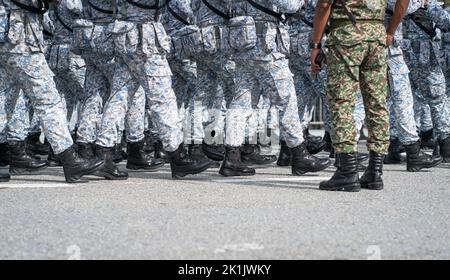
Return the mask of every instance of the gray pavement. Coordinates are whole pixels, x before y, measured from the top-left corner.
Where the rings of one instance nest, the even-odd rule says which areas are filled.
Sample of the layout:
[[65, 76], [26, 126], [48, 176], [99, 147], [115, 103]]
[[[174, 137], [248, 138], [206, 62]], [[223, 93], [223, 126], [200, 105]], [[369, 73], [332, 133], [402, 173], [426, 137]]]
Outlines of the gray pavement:
[[302, 177], [291, 177], [288, 169], [272, 166], [258, 169], [258, 176], [247, 178], [222, 178], [214, 168], [201, 175], [189, 177], [185, 180], [171, 180], [168, 165], [156, 173], [131, 172], [129, 181], [107, 181], [92, 177], [89, 184], [68, 185], [64, 183], [61, 168], [50, 168], [36, 175], [15, 177], [10, 183], [2, 183], [0, 191], [0, 259], [235, 259], [450, 259], [450, 165], [435, 168], [430, 172], [410, 173], [404, 172], [405, 166], [387, 166], [385, 174], [386, 190], [379, 192], [366, 190], [359, 193], [325, 192], [318, 190], [318, 183], [332, 175], [333, 168], [320, 173]]

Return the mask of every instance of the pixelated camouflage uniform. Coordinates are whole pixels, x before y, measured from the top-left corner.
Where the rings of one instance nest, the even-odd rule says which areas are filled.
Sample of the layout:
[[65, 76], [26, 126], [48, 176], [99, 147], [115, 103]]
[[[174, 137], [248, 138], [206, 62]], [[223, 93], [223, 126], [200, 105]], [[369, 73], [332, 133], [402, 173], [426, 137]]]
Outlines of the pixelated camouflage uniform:
[[112, 34], [114, 28], [113, 1], [105, 0], [89, 0], [88, 6], [84, 6], [85, 16], [88, 21], [81, 22], [81, 27], [84, 23], [87, 27], [93, 22], [91, 29], [92, 34], [88, 47], [82, 51], [82, 56], [86, 63], [86, 75], [84, 100], [82, 100], [77, 133], [77, 141], [83, 143], [93, 143], [98, 140], [100, 133], [107, 134], [111, 142], [107, 147], [113, 146], [121, 141], [123, 129], [126, 130], [127, 139], [134, 142], [143, 139], [145, 107], [145, 100], [143, 91], [139, 90], [132, 96], [124, 95], [120, 101], [123, 105], [118, 104], [117, 106], [124, 106], [126, 114], [120, 119], [111, 121], [104, 118], [105, 107], [110, 95], [112, 89], [114, 72], [116, 66], [114, 44]]
[[[410, 69], [411, 84], [416, 98], [416, 102], [424, 103], [430, 106], [431, 116], [435, 137], [442, 140], [450, 136], [450, 117], [447, 104], [446, 85], [444, 74], [442, 68], [442, 58], [440, 54], [441, 41], [439, 31], [433, 38], [417, 26], [411, 19], [404, 23], [405, 27], [405, 31], [404, 36], [406, 40], [404, 47], [406, 61]], [[447, 30], [450, 26], [450, 15], [438, 4], [436, 0], [430, 0], [427, 8], [425, 12], [426, 18], [424, 24], [429, 25], [432, 30], [436, 27]], [[416, 115], [420, 113], [416, 111]]]
[[[448, 32], [444, 32], [442, 35], [442, 48], [444, 59], [444, 72], [446, 80], [446, 85], [447, 95], [449, 98], [450, 94], [450, 31]], [[446, 1], [445, 8], [446, 13], [450, 13], [450, 2]]]
[[[194, 129], [194, 142], [198, 142], [201, 138], [205, 137], [205, 141], [209, 144], [223, 144], [224, 128], [225, 124], [226, 108], [232, 98], [234, 89], [233, 80], [233, 75], [235, 67], [227, 42], [227, 38], [226, 27], [228, 20], [221, 16], [211, 9], [201, 0], [193, 0], [192, 5], [197, 23], [204, 36], [204, 50], [196, 57], [198, 78], [197, 83], [197, 89], [194, 98], [195, 113], [194, 118], [197, 119], [197, 115], [203, 119], [203, 127], [205, 131], [200, 135], [200, 129]], [[228, 0], [208, 0], [209, 5], [229, 16], [231, 13], [232, 1]], [[211, 137], [212, 130], [216, 132], [214, 137]]]
[[24, 141], [27, 137], [30, 125], [30, 109], [29, 100], [25, 95], [16, 82], [16, 80], [8, 79], [5, 69], [0, 65], [0, 143], [4, 143], [8, 141]]
[[308, 25], [313, 23], [313, 21], [317, 0], [310, 0], [301, 11], [295, 14], [289, 21], [289, 30], [291, 41], [291, 51], [288, 57], [290, 68], [293, 73], [298, 101], [299, 114], [303, 129], [308, 128], [318, 98], [322, 99], [324, 112], [324, 123], [326, 131], [331, 131], [331, 118], [326, 97], [326, 92], [325, 88], [326, 80], [326, 67], [317, 75], [311, 74], [310, 55], [310, 44], [312, 33], [312, 26]]
[[335, 5], [331, 17], [331, 31], [327, 43], [329, 50], [327, 54], [328, 74], [328, 80], [327, 93], [333, 120], [333, 131], [332, 136], [334, 149], [338, 153], [350, 153], [357, 152], [355, 122], [353, 116], [358, 91], [361, 91], [365, 104], [368, 129], [369, 129], [368, 150], [387, 155], [389, 143], [389, 114], [386, 103], [388, 93], [386, 73], [387, 69], [385, 51], [386, 30], [383, 23], [385, 14], [386, 0], [368, 0], [358, 1], [354, 0], [346, 1], [348, 7], [354, 14], [358, 22], [359, 30], [354, 27], [342, 7], [334, 4], [335, 0], [318, 0]]
[[[42, 24], [42, 15], [30, 12], [20, 8], [8, 0], [2, 0], [0, 4], [0, 35], [2, 32], [0, 44], [0, 64], [5, 70], [7, 79], [16, 80], [30, 100], [33, 107], [34, 111], [39, 117], [43, 126], [44, 133], [56, 154], [63, 152], [73, 144], [67, 124], [65, 109], [53, 80], [53, 73], [49, 68], [44, 55]], [[37, 6], [37, 2], [29, 0], [24, 2], [29, 6]], [[5, 28], [7, 21], [9, 25], [9, 29]], [[65, 1], [62, 1], [61, 5], [65, 5]]]
[[[388, 100], [388, 104], [390, 111], [390, 130], [391, 138], [398, 138], [405, 145], [413, 144], [419, 140], [414, 115], [414, 101], [409, 76], [410, 71], [405, 61], [401, 47], [403, 39], [402, 23], [400, 24], [394, 35], [394, 44], [387, 49], [387, 61], [389, 70], [390, 96]], [[411, 14], [420, 8], [422, 4], [422, 0], [413, 0], [409, 2], [407, 14]], [[388, 9], [393, 12], [396, 2], [395, 0], [388, 0]], [[386, 14], [386, 25], [390, 23], [392, 17]]]
[[[193, 141], [200, 144], [204, 137], [203, 127], [203, 113], [202, 106], [195, 106], [195, 101], [197, 86], [197, 62], [191, 58], [182, 56], [181, 51], [174, 48], [168, 59], [173, 74], [172, 81], [172, 86], [177, 98], [177, 104], [179, 111], [179, 121], [180, 125], [184, 130], [184, 142], [189, 143]], [[167, 31], [174, 41], [178, 39], [177, 32], [186, 26], [195, 24], [196, 20], [192, 6], [191, 0], [173, 0], [168, 5], [168, 12], [164, 13], [164, 20]]]
[[[170, 41], [162, 25], [159, 21], [158, 13], [164, 9], [144, 9], [123, 0], [118, 2], [116, 17], [112, 31], [116, 58], [111, 95], [104, 107], [101, 131], [96, 143], [104, 147], [112, 147], [114, 143], [114, 124], [124, 118], [127, 111], [125, 99], [129, 96], [135, 95], [140, 85], [145, 92], [151, 112], [151, 119], [156, 126], [165, 149], [170, 152], [176, 150], [182, 142], [182, 135], [177, 108], [176, 98], [172, 88], [172, 73], [165, 55], [170, 52]], [[139, 3], [149, 6], [155, 5], [155, 1], [144, 1]], [[141, 122], [144, 123], [144, 115]]]
[[[272, 16], [255, 8], [249, 2], [241, 1], [234, 6], [235, 21], [243, 21], [242, 24], [249, 25], [244, 27], [231, 27], [230, 32], [230, 44], [234, 49], [233, 59], [236, 63], [236, 68], [234, 76], [235, 94], [227, 112], [226, 129], [226, 145], [233, 147], [239, 147], [244, 143], [245, 135], [243, 130], [251, 114], [254, 96], [262, 95], [270, 100], [271, 105], [279, 111], [279, 122], [281, 138], [286, 141], [287, 145], [292, 148], [300, 145], [304, 142], [298, 111], [293, 75], [289, 68], [288, 61], [282, 51], [286, 54], [289, 50], [288, 45], [290, 41], [286, 25], [280, 22]], [[304, 1], [274, 1], [257, 1], [257, 3], [267, 8], [280, 13], [294, 13], [302, 7]], [[283, 36], [283, 40], [276, 40], [277, 36]], [[258, 34], [253, 38], [249, 34]]]
[[66, 105], [67, 111], [67, 118], [69, 123], [80, 99], [83, 99], [86, 67], [83, 59], [79, 56], [70, 51], [70, 46], [73, 33], [72, 24], [76, 19], [81, 17], [81, 14], [75, 14], [70, 10], [64, 6], [51, 4], [49, 12], [49, 17], [53, 23], [53, 28], [52, 32], [53, 36], [51, 44], [48, 48], [48, 61], [50, 68], [55, 74], [54, 79], [58, 90]]

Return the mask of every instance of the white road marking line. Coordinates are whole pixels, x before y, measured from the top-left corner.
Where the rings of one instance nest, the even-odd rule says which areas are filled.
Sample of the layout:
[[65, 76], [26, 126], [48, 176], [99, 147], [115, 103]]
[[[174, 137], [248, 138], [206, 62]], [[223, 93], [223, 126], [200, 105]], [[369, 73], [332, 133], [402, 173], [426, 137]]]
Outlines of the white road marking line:
[[19, 189], [24, 188], [75, 188], [82, 185], [78, 184], [77, 186], [77, 184], [53, 183], [49, 183], [29, 184], [16, 184], [2, 183], [2, 187], [7, 188], [15, 188]]
[[234, 183], [253, 182], [291, 182], [312, 181], [321, 181], [328, 180], [331, 178], [329, 177], [301, 177], [279, 178], [266, 178], [262, 177], [264, 178], [253, 178], [231, 179], [222, 179], [212, 180], [212, 182], [221, 183]]

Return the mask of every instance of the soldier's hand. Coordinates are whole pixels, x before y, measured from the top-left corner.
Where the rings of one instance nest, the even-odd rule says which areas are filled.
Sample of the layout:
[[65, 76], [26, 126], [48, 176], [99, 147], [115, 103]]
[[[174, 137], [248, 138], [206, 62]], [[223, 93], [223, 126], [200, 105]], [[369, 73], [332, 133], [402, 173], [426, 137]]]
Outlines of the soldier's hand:
[[316, 49], [312, 49], [311, 56], [311, 69], [313, 73], [317, 73], [320, 72], [321, 68], [316, 62], [318, 56], [322, 50], [321, 49], [315, 48]]
[[390, 47], [393, 44], [394, 40], [394, 35], [392, 34], [387, 33], [386, 40], [386, 47]]

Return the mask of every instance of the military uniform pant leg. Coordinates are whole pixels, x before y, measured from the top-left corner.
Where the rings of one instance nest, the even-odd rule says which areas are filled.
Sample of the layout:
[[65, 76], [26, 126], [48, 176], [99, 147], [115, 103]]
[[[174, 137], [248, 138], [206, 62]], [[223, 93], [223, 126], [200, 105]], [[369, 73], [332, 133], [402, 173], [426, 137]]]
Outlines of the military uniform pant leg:
[[391, 137], [397, 136], [404, 145], [415, 143], [419, 140], [414, 114], [414, 102], [409, 75], [409, 70], [404, 60], [403, 55], [389, 56], [388, 54], [389, 77], [390, 87], [390, 96], [389, 101], [390, 105], [391, 125]]
[[11, 111], [8, 115], [10, 116], [8, 121], [7, 130], [7, 137], [8, 141], [25, 141], [28, 135], [30, 127], [30, 113], [31, 105], [29, 99], [27, 98], [22, 90], [16, 87], [13, 92], [11, 92], [12, 101], [8, 103], [11, 105], [10, 109]]
[[129, 107], [126, 114], [125, 121], [126, 138], [128, 142], [138, 142], [145, 138], [144, 132], [145, 130], [145, 106], [146, 102], [145, 93], [142, 87], [139, 87], [135, 94], [129, 97]]
[[86, 74], [83, 97], [80, 103], [81, 109], [80, 108], [79, 123], [77, 133], [77, 141], [81, 143], [93, 143], [97, 140], [97, 135], [100, 129], [101, 125], [104, 103], [109, 97], [111, 89], [111, 83], [112, 75], [108, 77], [110, 73], [104, 71], [104, 67], [109, 68], [109, 70], [114, 71], [114, 64], [110, 61], [104, 61], [100, 59], [91, 58], [85, 59], [86, 63]]
[[[111, 93], [104, 106], [99, 133], [97, 139], [97, 144], [103, 147], [112, 147], [120, 141], [118, 137], [118, 128], [125, 118], [127, 114], [129, 105], [128, 101], [133, 99], [133, 97], [137, 92], [139, 88], [139, 83], [133, 76], [128, 66], [119, 59], [118, 58], [115, 68], [112, 88]], [[133, 122], [133, 117], [129, 119]], [[143, 104], [145, 110], [145, 102]], [[144, 112], [145, 117], [145, 111]]]
[[279, 114], [280, 132], [281, 138], [285, 140], [288, 147], [292, 148], [301, 145], [304, 141], [302, 128], [298, 112], [298, 105], [292, 72], [289, 70], [288, 60], [283, 57], [272, 61], [268, 66], [269, 70], [263, 68], [260, 74], [261, 74], [263, 82], [262, 90], [269, 96], [272, 106], [278, 110]]
[[[447, 97], [445, 89], [445, 80], [444, 75], [440, 66], [433, 58], [430, 63], [426, 65], [420, 65], [420, 67], [416, 69], [411, 69], [414, 78], [418, 78], [420, 80], [415, 81], [417, 86], [417, 91], [414, 92], [419, 95], [419, 99], [422, 99], [429, 107], [435, 135], [437, 139], [446, 139], [450, 134], [450, 117], [447, 104]], [[421, 124], [426, 120], [426, 116], [423, 122], [421, 119]], [[425, 122], [424, 127], [426, 127], [426, 122]]]
[[45, 135], [54, 150], [55, 154], [61, 153], [67, 149], [73, 144], [65, 117], [65, 110], [53, 80], [53, 74], [49, 68], [42, 53], [14, 54], [9, 53], [0, 57], [1, 64], [6, 68], [9, 78], [14, 79], [19, 79], [21, 87], [30, 100], [33, 107], [34, 111], [38, 116], [42, 124]]
[[333, 120], [333, 131], [332, 135], [334, 148], [337, 153], [350, 153], [357, 152], [356, 131], [355, 121], [353, 116], [357, 100], [357, 95], [360, 90], [363, 97], [367, 115], [369, 132], [368, 146], [369, 150], [379, 153], [386, 154], [388, 149], [389, 141], [389, 114], [386, 103], [387, 93], [387, 86], [386, 73], [387, 69], [385, 61], [385, 47], [376, 43], [362, 43], [352, 47], [338, 46], [330, 46], [330, 51], [328, 57], [328, 85], [327, 92]]
[[229, 102], [226, 118], [226, 122], [225, 145], [232, 147], [239, 147], [243, 145], [245, 141], [245, 131], [248, 121], [252, 114], [252, 96], [256, 90], [259, 94], [260, 92], [259, 82], [254, 73], [257, 69], [252, 69], [251, 65], [245, 65], [244, 63], [238, 62], [236, 65], [236, 70], [234, 74], [234, 80], [235, 92], [230, 104]]
[[[150, 109], [150, 118], [157, 128], [160, 137], [166, 151], [171, 152], [177, 150], [183, 139], [181, 128], [179, 122], [176, 98], [172, 88], [172, 79], [171, 75], [154, 76], [149, 75], [153, 70], [155, 74], [160, 73], [167, 72], [168, 63], [165, 59], [159, 55], [146, 57], [136, 56], [131, 58], [127, 57], [122, 58], [124, 63], [117, 61], [116, 70], [114, 74], [114, 80], [112, 94], [105, 107], [101, 135], [103, 136], [105, 124], [112, 126], [114, 121], [125, 115], [126, 109], [121, 100], [136, 92], [139, 85], [142, 87], [146, 95], [148, 105]], [[101, 145], [110, 143], [104, 143], [106, 138], [102, 136], [100, 140]], [[115, 117], [109, 118], [107, 114], [115, 114]], [[129, 79], [130, 75], [134, 79]], [[124, 70], [117, 71], [119, 68]], [[127, 82], [129, 80], [134, 82]]]

